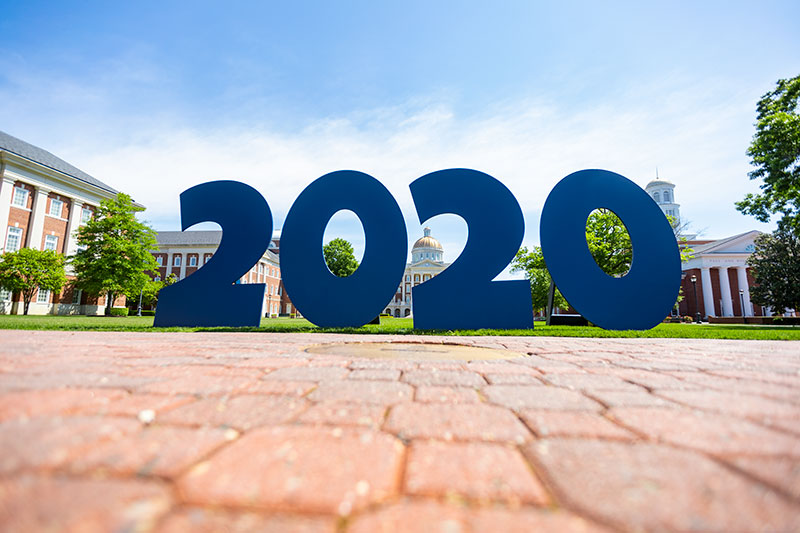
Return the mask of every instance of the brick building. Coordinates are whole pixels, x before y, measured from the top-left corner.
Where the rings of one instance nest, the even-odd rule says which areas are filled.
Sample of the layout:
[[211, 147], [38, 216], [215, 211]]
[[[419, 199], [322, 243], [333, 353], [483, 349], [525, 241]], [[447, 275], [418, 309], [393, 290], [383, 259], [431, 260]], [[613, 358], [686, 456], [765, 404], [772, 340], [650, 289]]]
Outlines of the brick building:
[[[157, 235], [158, 249], [153, 254], [159, 266], [158, 273], [154, 275], [154, 279], [161, 280], [173, 273], [179, 280], [190, 275], [205, 264], [213, 255], [218, 248], [222, 235], [222, 230], [210, 231], [160, 231]], [[262, 310], [265, 316], [276, 315], [288, 315], [296, 312], [283, 288], [278, 255], [279, 238], [275, 238], [271, 243], [269, 248], [263, 255], [260, 261], [246, 274], [239, 279], [238, 283], [262, 283], [266, 285]]]
[[[701, 317], [772, 316], [773, 310], [753, 304], [750, 298], [750, 287], [755, 283], [746, 261], [754, 250], [754, 240], [761, 232], [755, 230], [717, 240], [697, 240], [695, 235], [680, 234], [677, 236], [686, 238], [685, 246], [691, 247], [693, 257], [682, 264], [682, 287], [684, 298], [678, 309], [679, 315], [695, 317], [699, 310]], [[673, 183], [657, 178], [646, 185], [645, 190], [656, 202], [665, 214], [674, 217], [680, 228], [681, 224], [680, 204], [676, 202]]]
[[[0, 239], [0, 253], [15, 251], [25, 247], [42, 250], [49, 249], [65, 255], [73, 255], [77, 249], [75, 232], [79, 226], [91, 218], [102, 200], [115, 198], [117, 191], [47, 151], [0, 131]], [[34, 296], [29, 309], [29, 314], [102, 314], [106, 299], [83, 294], [69, 283], [60, 294], [52, 294], [48, 291], [39, 291]], [[21, 295], [15, 299], [9, 291], [0, 289], [0, 314], [22, 313]]]
[[770, 316], [773, 312], [768, 308], [764, 309], [750, 301], [750, 288], [753, 284], [753, 278], [746, 261], [754, 249], [754, 240], [761, 233], [755, 230], [723, 239], [708, 241], [690, 241], [686, 243], [692, 247], [694, 257], [682, 264], [682, 285], [684, 298], [679, 307], [681, 315], [696, 316], [699, 309], [701, 316], [727, 317], [736, 316]]

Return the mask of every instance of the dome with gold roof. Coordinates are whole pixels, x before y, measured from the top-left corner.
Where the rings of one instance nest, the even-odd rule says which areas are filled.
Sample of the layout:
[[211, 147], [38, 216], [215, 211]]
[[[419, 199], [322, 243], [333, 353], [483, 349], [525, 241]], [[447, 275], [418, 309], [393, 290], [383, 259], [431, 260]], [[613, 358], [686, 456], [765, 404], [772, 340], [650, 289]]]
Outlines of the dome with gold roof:
[[431, 231], [429, 227], [425, 227], [423, 231], [424, 235], [413, 244], [412, 251], [412, 263], [416, 263], [425, 260], [429, 260], [439, 262], [443, 262], [443, 248], [439, 241], [431, 236]]

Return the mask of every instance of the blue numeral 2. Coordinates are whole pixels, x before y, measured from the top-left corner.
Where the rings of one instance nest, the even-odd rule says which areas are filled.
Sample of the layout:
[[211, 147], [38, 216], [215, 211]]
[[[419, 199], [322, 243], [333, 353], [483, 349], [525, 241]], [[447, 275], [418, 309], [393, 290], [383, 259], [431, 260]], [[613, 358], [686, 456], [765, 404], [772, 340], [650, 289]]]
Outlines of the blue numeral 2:
[[198, 223], [208, 221], [218, 223], [222, 229], [222, 238], [218, 250], [206, 264], [188, 277], [161, 290], [154, 322], [154, 327], [188, 326], [259, 327], [265, 289], [265, 284], [233, 284], [264, 256], [272, 235], [272, 215], [266, 200], [253, 188], [237, 181], [214, 181], [201, 184], [184, 191], [180, 196], [181, 222], [183, 231]]

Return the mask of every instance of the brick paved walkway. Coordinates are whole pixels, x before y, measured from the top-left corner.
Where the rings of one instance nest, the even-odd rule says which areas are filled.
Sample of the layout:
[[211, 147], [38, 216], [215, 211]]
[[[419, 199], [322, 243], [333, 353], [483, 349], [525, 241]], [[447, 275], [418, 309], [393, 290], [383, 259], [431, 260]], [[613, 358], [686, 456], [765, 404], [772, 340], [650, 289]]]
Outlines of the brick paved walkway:
[[[433, 532], [673, 530], [800, 530], [800, 343], [648, 339], [458, 338], [278, 334], [106, 333], [1, 331], [0, 336], [0, 531], [344, 531], [348, 532], [429, 531]], [[304, 349], [318, 343], [416, 340], [501, 348], [523, 354], [517, 359], [481, 362], [385, 360], [308, 354]]]

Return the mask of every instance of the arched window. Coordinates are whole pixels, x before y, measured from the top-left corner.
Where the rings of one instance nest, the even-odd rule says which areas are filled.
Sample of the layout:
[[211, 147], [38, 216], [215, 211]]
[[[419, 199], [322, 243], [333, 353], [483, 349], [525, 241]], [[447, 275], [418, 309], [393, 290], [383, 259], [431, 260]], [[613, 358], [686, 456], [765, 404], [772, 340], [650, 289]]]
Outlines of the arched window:
[[394, 314], [395, 317], [398, 318], [400, 317], [400, 311], [399, 309], [395, 309]]
[[423, 279], [423, 281], [425, 281], [429, 280], [431, 276], [429, 275], [431, 274], [424, 274]]
[[414, 274], [414, 280], [415, 282], [419, 282], [420, 281], [420, 277], [419, 274]]
[[663, 193], [663, 198], [665, 202], [670, 202], [670, 191], [666, 190]]
[[658, 202], [662, 201], [660, 199], [660, 193], [658, 192], [654, 192], [653, 195], [654, 200], [658, 203]]
[[404, 313], [405, 317], [408, 317], [410, 315], [411, 311], [410, 309], [406, 309]]

